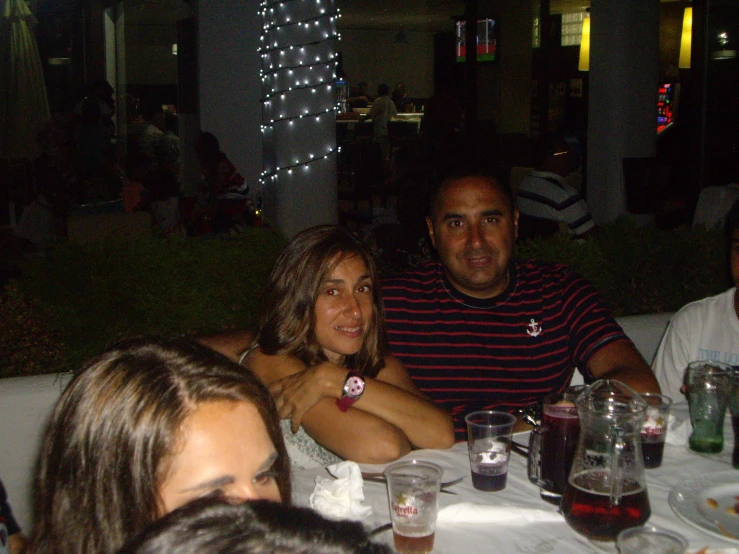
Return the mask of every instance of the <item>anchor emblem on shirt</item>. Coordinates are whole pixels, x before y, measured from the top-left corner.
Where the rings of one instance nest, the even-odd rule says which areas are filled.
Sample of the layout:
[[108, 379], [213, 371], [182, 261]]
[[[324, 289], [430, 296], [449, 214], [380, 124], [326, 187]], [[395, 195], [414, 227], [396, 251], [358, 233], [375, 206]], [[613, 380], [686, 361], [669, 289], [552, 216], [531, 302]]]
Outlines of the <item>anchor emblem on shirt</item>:
[[533, 337], [537, 337], [542, 331], [542, 329], [537, 322], [533, 319], [531, 319], [527, 329], [527, 334], [528, 334]]

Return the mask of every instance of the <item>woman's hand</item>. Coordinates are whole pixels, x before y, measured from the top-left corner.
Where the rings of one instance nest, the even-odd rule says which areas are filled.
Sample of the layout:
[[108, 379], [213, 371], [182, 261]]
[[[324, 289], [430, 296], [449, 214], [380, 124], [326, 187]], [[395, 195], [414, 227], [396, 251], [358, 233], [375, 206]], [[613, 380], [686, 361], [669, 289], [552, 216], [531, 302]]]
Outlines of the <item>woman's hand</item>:
[[268, 389], [275, 401], [281, 419], [291, 419], [291, 426], [293, 434], [297, 432], [304, 414], [312, 408], [324, 397], [339, 398], [347, 370], [327, 362], [306, 369], [298, 373], [286, 377], [271, 384]]

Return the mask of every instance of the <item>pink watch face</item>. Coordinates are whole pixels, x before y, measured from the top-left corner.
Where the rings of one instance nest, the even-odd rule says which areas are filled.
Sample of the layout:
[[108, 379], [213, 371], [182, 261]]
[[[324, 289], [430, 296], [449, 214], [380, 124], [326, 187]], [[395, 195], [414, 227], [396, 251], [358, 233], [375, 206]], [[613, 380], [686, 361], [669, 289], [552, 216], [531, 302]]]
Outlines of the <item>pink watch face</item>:
[[344, 390], [346, 394], [350, 397], [356, 397], [361, 395], [365, 387], [365, 383], [364, 380], [357, 376], [352, 375], [348, 378], [345, 383]]

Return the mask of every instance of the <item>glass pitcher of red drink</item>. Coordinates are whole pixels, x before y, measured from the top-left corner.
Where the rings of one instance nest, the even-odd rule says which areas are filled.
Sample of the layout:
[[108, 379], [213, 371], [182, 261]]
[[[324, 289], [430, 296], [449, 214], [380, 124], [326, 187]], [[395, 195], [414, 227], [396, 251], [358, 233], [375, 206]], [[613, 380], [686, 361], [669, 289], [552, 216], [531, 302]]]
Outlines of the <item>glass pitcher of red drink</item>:
[[641, 428], [648, 405], [636, 392], [617, 380], [601, 380], [595, 382], [578, 397], [576, 403], [580, 421], [580, 435], [577, 448], [561, 505], [561, 510], [568, 524], [575, 530], [593, 540], [614, 541], [622, 530], [644, 524], [651, 514], [647, 492], [641, 442]]

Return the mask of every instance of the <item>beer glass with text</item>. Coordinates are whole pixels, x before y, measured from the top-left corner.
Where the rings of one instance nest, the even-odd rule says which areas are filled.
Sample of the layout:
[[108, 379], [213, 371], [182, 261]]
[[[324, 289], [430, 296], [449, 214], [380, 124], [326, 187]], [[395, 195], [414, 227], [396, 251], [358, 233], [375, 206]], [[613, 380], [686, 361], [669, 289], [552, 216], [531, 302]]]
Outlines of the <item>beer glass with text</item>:
[[393, 463], [385, 469], [395, 550], [401, 554], [425, 554], [433, 551], [441, 478], [443, 471], [441, 467], [433, 463], [414, 460]]

